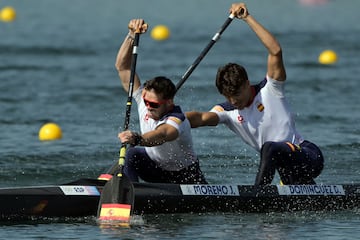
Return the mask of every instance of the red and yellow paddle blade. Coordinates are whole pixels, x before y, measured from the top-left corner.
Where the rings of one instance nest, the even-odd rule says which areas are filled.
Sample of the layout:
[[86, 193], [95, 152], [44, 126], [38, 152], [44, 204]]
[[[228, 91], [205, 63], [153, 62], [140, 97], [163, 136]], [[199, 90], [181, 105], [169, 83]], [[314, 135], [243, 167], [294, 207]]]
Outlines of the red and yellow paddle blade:
[[101, 205], [99, 220], [101, 222], [105, 221], [106, 222], [110, 221], [123, 222], [130, 222], [131, 206], [130, 204], [106, 203]]
[[134, 201], [134, 190], [133, 185], [126, 175], [119, 176], [115, 175], [106, 183], [103, 189], [100, 197], [97, 215], [98, 223], [103, 226], [109, 225], [110, 226], [118, 226], [116, 225], [125, 226], [130, 226], [130, 218], [132, 214]]

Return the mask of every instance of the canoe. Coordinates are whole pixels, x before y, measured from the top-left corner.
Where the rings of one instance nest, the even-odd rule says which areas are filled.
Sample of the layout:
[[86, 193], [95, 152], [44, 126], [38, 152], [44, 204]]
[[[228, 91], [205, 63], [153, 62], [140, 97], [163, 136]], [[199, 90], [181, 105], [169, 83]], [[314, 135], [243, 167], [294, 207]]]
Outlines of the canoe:
[[[133, 213], [137, 215], [149, 214], [172, 213], [232, 212], [278, 212], [339, 210], [354, 209], [360, 207], [360, 184], [349, 184], [289, 185], [270, 185], [261, 187], [249, 185], [215, 184], [202, 185], [180, 184], [137, 183], [133, 183], [134, 195]], [[101, 192], [106, 182], [105, 180], [89, 179], [81, 179], [72, 182], [60, 185], [4, 188], [0, 188], [0, 220], [22, 219], [38, 217], [73, 217], [96, 216]]]

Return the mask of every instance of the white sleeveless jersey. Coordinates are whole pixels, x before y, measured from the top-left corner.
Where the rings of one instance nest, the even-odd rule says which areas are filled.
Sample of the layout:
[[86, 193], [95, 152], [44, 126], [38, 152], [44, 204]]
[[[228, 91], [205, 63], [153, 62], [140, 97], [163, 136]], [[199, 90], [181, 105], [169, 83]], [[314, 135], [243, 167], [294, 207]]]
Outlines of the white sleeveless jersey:
[[150, 158], [154, 161], [163, 169], [169, 171], [177, 171], [189, 166], [198, 161], [197, 157], [193, 149], [193, 144], [192, 140], [190, 123], [181, 110], [179, 106], [175, 106], [173, 110], [165, 115], [159, 121], [148, 117], [147, 113], [147, 109], [142, 98], [142, 86], [133, 94], [138, 106], [138, 110], [141, 132], [142, 134], [154, 130], [159, 126], [163, 124], [168, 124], [176, 128], [179, 134], [178, 138], [174, 141], [166, 142], [161, 145], [150, 147], [145, 147], [145, 149]]
[[291, 113], [289, 105], [284, 95], [284, 82], [277, 81], [267, 76], [260, 84], [254, 86], [256, 96], [250, 106], [240, 110], [236, 108], [228, 102], [217, 105], [212, 108], [211, 111], [217, 113], [221, 123], [225, 124], [230, 129], [244, 140], [248, 144], [258, 151], [260, 151], [263, 144], [268, 141], [283, 142], [290, 142], [294, 144], [300, 144], [303, 140], [302, 138], [296, 129], [294, 119]]

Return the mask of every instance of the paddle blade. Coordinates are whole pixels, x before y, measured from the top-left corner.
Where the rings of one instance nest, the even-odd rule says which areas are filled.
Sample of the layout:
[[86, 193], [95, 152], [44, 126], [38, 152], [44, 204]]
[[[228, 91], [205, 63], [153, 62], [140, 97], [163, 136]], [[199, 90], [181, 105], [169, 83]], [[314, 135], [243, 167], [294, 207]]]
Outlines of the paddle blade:
[[119, 176], [115, 175], [106, 183], [101, 194], [97, 215], [99, 224], [110, 224], [129, 223], [133, 208], [134, 196], [134, 190], [133, 185], [130, 181], [126, 175]]

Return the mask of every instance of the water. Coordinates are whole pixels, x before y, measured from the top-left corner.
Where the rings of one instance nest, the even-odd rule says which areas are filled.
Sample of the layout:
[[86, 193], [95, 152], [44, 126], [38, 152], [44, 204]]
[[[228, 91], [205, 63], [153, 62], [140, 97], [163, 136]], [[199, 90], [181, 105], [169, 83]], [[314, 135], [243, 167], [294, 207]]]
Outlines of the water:
[[[158, 75], [167, 75], [177, 82], [226, 19], [231, 1], [200, 0], [196, 1], [154, 0], [150, 2], [144, 0], [122, 1], [109, 0], [65, 1], [43, 0], [23, 1], [0, 1], [0, 7], [11, 5], [17, 10], [18, 19], [11, 23], [0, 23], [0, 187], [63, 183], [84, 177], [95, 178], [118, 158], [119, 143], [116, 135], [123, 125], [126, 95], [122, 90], [114, 66], [115, 57], [119, 46], [127, 32], [126, 26], [130, 18], [142, 17], [152, 26], [165, 23], [172, 32], [171, 38], [164, 42], [154, 42], [148, 34], [141, 36], [138, 60], [138, 71], [143, 80]], [[288, 76], [287, 93], [297, 120], [297, 127], [304, 137], [317, 143], [323, 150], [327, 164], [317, 183], [358, 183], [360, 168], [359, 148], [360, 144], [358, 120], [360, 116], [358, 94], [360, 70], [359, 46], [360, 30], [358, 10], [360, 3], [356, 0], [338, 1], [334, 0], [320, 6], [305, 6], [294, 0], [261, 1], [255, 0], [248, 3], [249, 11], [277, 36], [283, 47]], [[341, 212], [246, 214], [183, 214], [146, 216], [129, 229], [100, 229], [93, 218], [75, 219], [49, 219], [45, 221], [1, 223], [0, 228], [1, 237], [12, 239], [194, 239], [320, 239], [351, 239], [359, 233], [359, 211], [345, 211]], [[253, 83], [262, 79], [265, 73], [266, 55], [264, 48], [245, 24], [235, 19], [178, 93], [176, 100], [186, 110], [207, 110], [215, 103], [222, 101], [214, 86], [214, 76], [218, 66], [233, 61], [244, 64]], [[210, 183], [253, 184], [259, 156], [223, 127], [214, 128], [195, 129], [193, 134], [203, 170]], [[40, 127], [49, 120], [58, 123], [63, 131], [63, 140], [41, 143], [37, 137]], [[329, 48], [338, 53], [339, 61], [335, 66], [321, 66], [316, 62], [320, 52]], [[138, 129], [137, 114], [133, 110], [131, 128]]]

